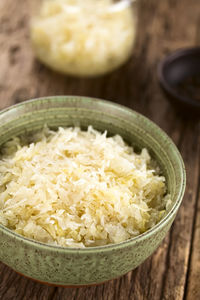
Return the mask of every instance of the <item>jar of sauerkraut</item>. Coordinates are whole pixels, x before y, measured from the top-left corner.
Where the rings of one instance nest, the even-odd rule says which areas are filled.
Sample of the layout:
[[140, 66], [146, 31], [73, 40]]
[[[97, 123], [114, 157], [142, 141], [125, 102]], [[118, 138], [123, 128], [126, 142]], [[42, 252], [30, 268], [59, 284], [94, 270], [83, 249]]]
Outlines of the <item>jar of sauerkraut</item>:
[[132, 53], [136, 34], [137, 14], [135, 1], [127, 0], [113, 1], [115, 0], [41, 0], [37, 14], [31, 19], [31, 39], [34, 51], [38, 59], [46, 65], [56, 71], [67, 74], [78, 76], [95, 76], [104, 74], [113, 70], [120, 66], [129, 58]]

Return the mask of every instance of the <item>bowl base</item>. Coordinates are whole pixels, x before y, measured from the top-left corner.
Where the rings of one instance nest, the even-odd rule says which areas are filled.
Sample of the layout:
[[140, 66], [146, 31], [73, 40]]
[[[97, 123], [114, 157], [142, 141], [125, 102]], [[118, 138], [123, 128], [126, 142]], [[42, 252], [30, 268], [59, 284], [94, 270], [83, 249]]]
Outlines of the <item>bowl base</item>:
[[4, 263], [2, 263], [11, 269], [16, 273], [21, 276], [38, 283], [53, 287], [57, 287], [70, 288], [82, 288], [86, 287], [98, 286], [111, 281], [122, 277], [127, 274], [125, 274], [123, 275], [115, 278], [98, 283], [87, 284], [83, 285], [68, 285], [56, 284], [43, 281], [41, 281], [37, 279], [30, 277], [19, 272], [15, 270], [9, 266]]

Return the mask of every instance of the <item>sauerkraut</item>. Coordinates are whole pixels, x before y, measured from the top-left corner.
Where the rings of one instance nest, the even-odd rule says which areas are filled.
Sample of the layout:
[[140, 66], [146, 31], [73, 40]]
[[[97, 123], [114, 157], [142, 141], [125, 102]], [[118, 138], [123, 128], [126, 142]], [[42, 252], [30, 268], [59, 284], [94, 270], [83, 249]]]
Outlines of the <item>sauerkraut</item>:
[[148, 152], [145, 148], [138, 154], [134, 152], [132, 147], [128, 146], [119, 135], [108, 137], [106, 132], [100, 133], [89, 126], [87, 131], [83, 131], [79, 128], [60, 128], [55, 132], [46, 127], [38, 133], [33, 134], [31, 138], [15, 137], [1, 148], [0, 173], [0, 223], [19, 234], [42, 242], [67, 247], [89, 247], [122, 242], [143, 233], [157, 223], [162, 218], [171, 202], [170, 197], [166, 192], [165, 178], [159, 174], [159, 169], [151, 159]]
[[112, 70], [124, 63], [131, 54], [133, 45], [135, 39], [136, 23], [136, 16], [134, 16], [130, 6], [126, 6], [120, 10], [113, 7], [114, 0], [44, 0], [41, 5], [38, 15], [31, 21], [31, 40], [37, 57], [44, 63], [53, 69], [57, 71], [73, 75], [85, 76], [100, 75]]

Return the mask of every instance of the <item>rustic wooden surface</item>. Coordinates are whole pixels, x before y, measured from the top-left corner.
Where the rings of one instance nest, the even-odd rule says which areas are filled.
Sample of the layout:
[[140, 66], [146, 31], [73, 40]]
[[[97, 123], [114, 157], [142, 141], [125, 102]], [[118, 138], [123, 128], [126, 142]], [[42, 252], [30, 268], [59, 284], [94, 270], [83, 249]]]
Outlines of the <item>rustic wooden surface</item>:
[[123, 277], [100, 286], [88, 288], [74, 289], [55, 288], [42, 285], [21, 277], [4, 265], [0, 263], [0, 299], [4, 300], [11, 299], [64, 299], [88, 299], [115, 299], [119, 300], [132, 299], [136, 300], [145, 299], [151, 300], [163, 299], [178, 300], [182, 299], [193, 300], [200, 299], [200, 193], [199, 189], [200, 177], [200, 124], [198, 120], [186, 121], [174, 111], [161, 92], [157, 82], [156, 69], [159, 60], [177, 48], [196, 45], [200, 42], [200, 5], [198, 0], [140, 0], [140, 17], [138, 34], [136, 46], [131, 60], [123, 67], [114, 73], [98, 79], [74, 79], [56, 74], [43, 66], [35, 60], [30, 46], [28, 29], [29, 13], [29, 6], [31, 1], [17, 0], [0, 0], [0, 109], [21, 101], [35, 97], [59, 94], [69, 94], [93, 96], [106, 99], [126, 105], [144, 114], [164, 129], [177, 145], [185, 162], [187, 173], [187, 190], [181, 207], [171, 230], [158, 250], [137, 269]]

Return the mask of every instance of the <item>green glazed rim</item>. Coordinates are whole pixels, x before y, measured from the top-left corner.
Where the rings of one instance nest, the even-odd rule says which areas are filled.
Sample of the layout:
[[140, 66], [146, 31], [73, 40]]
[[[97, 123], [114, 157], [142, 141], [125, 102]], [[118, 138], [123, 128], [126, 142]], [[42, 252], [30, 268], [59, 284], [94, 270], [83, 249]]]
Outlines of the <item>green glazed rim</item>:
[[158, 126], [150, 120], [137, 112], [122, 105], [114, 103], [113, 102], [96, 98], [68, 95], [70, 96], [54, 96], [37, 98], [19, 103], [10, 107], [0, 111], [0, 116], [8, 112], [13, 111], [13, 112], [17, 109], [31, 104], [31, 103], [55, 101], [60, 102], [71, 100], [81, 101], [83, 103], [90, 103], [94, 104], [94, 102], [100, 106], [106, 106], [107, 108], [116, 109], [122, 112], [125, 112], [136, 116], [146, 125], [150, 127], [160, 136], [170, 145], [179, 168], [180, 174], [180, 179], [179, 190], [174, 204], [170, 210], [164, 218], [154, 226], [147, 231], [137, 236], [130, 239], [117, 244], [112, 244], [101, 246], [81, 248], [70, 248], [42, 243], [38, 241], [30, 239], [18, 234], [11, 230], [0, 224], [0, 229], [4, 234], [8, 235], [12, 238], [22, 241], [27, 244], [31, 246], [46, 250], [52, 251], [54, 250], [60, 253], [83, 253], [88, 254], [92, 252], [103, 252], [122, 249], [131, 246], [136, 243], [140, 242], [144, 240], [150, 236], [156, 233], [167, 225], [170, 219], [174, 217], [181, 203], [182, 199], [184, 195], [186, 184], [186, 175], [184, 163], [182, 158], [176, 146], [169, 136]]

